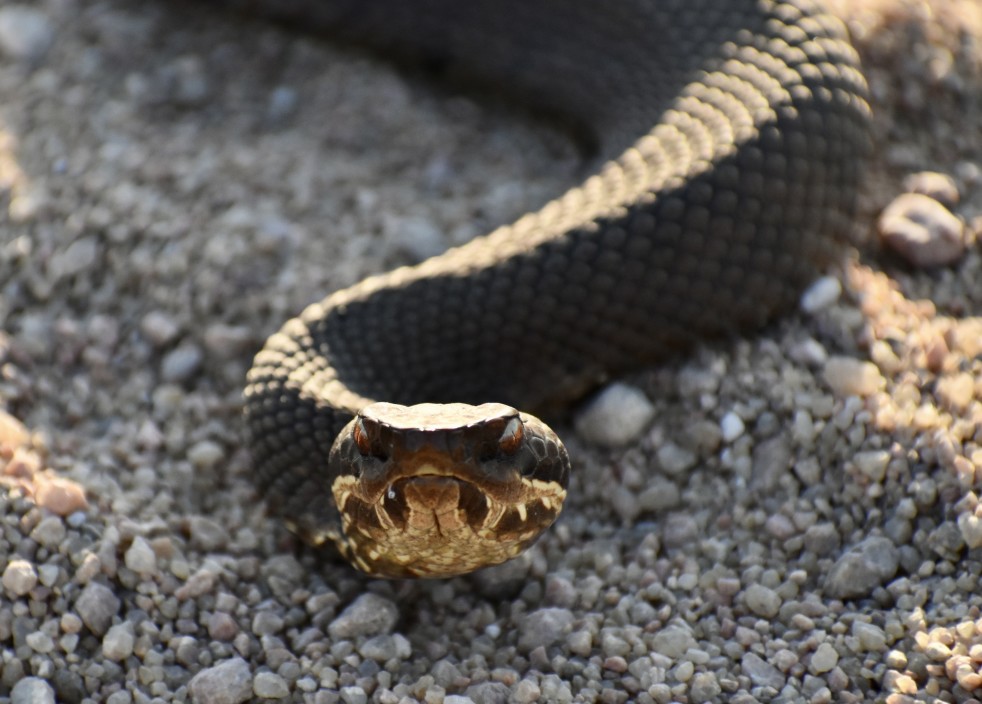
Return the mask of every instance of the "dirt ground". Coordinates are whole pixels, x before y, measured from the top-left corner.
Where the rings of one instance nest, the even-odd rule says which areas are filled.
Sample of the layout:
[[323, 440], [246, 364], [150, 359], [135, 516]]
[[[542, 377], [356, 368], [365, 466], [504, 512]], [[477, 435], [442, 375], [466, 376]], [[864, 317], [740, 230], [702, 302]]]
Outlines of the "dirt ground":
[[871, 88], [875, 144], [858, 222], [867, 239], [831, 279], [828, 304], [798, 313], [762, 335], [626, 379], [654, 405], [655, 421], [628, 447], [602, 451], [561, 427], [576, 461], [570, 501], [558, 525], [521, 560], [465, 578], [420, 583], [373, 580], [298, 543], [261, 509], [242, 442], [241, 393], [252, 356], [265, 338], [306, 304], [374, 272], [419, 260], [511, 220], [567, 188], [582, 172], [577, 150], [564, 135], [501, 104], [462, 96], [362, 53], [188, 4], [155, 2], [42, 0], [21, 5], [30, 19], [0, 15], [0, 410], [0, 701], [229, 702], [263, 698], [318, 702], [813, 702], [982, 701], [982, 366], [982, 257], [975, 243], [951, 266], [921, 270], [884, 251], [876, 242], [876, 216], [918, 171], [947, 173], [961, 196], [951, 210], [976, 232], [982, 215], [982, 6], [974, 0], [836, 0], [864, 62]]

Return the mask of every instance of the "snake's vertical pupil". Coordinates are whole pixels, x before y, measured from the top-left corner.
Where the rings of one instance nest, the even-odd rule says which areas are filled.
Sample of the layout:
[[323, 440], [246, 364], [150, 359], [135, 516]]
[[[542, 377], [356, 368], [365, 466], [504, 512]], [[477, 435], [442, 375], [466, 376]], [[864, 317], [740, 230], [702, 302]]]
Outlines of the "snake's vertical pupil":
[[501, 451], [507, 454], [512, 454], [520, 448], [524, 437], [524, 429], [522, 421], [517, 417], [513, 417], [507, 424], [499, 439], [498, 444]]
[[359, 416], [354, 423], [352, 434], [356, 445], [362, 455], [369, 456], [373, 454], [372, 444], [364, 425], [363, 421]]

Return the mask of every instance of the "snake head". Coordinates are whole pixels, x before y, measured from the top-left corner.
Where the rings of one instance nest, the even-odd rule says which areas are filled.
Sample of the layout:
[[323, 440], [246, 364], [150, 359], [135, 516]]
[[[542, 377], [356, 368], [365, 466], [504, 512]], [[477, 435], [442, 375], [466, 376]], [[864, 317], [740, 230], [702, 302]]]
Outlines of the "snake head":
[[358, 567], [371, 575], [387, 577], [450, 577], [513, 558], [529, 546], [559, 516], [565, 496], [570, 467], [567, 452], [556, 434], [540, 420], [501, 404], [423, 404], [411, 406], [377, 402], [363, 409], [339, 434], [329, 455], [332, 490], [342, 521], [343, 534], [336, 539], [339, 549]]

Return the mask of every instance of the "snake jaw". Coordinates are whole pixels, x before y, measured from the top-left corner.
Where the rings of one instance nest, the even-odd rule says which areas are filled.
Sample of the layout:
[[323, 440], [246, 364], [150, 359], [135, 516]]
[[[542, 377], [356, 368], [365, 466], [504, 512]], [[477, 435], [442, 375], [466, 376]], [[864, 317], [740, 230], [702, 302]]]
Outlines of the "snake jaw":
[[341, 519], [341, 530], [332, 538], [346, 556], [365, 572], [384, 577], [448, 577], [502, 562], [522, 552], [557, 518], [565, 498], [569, 463], [564, 447], [552, 431], [539, 421], [497, 403], [451, 409], [454, 420], [447, 420], [445, 408], [428, 405], [401, 408], [392, 404], [375, 404], [362, 411], [337, 438], [331, 453], [332, 490]]

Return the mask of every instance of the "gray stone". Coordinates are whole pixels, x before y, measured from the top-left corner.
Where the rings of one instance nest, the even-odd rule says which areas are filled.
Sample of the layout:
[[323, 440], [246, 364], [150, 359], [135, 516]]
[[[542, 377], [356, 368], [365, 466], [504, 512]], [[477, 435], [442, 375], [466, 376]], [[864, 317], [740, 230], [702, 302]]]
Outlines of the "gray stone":
[[53, 43], [55, 34], [50, 20], [41, 10], [25, 5], [10, 5], [0, 9], [0, 52], [15, 60], [34, 65], [43, 58]]
[[827, 642], [823, 642], [818, 647], [811, 657], [809, 669], [813, 674], [822, 674], [830, 671], [838, 664], [839, 655], [833, 646]]
[[161, 377], [168, 382], [181, 382], [190, 379], [198, 370], [203, 362], [204, 356], [203, 352], [196, 344], [186, 341], [168, 353], [163, 359], [161, 365]]
[[660, 468], [666, 473], [672, 475], [678, 475], [683, 473], [695, 466], [698, 460], [697, 456], [692, 452], [672, 442], [667, 442], [657, 449], [657, 457]]
[[839, 548], [841, 541], [840, 536], [834, 524], [830, 523], [819, 523], [809, 527], [805, 532], [803, 539], [805, 549], [814, 553], [819, 556], [829, 555]]
[[524, 652], [528, 652], [538, 647], [547, 647], [560, 641], [570, 632], [575, 616], [569, 609], [554, 607], [548, 607], [531, 612], [520, 623], [519, 629], [518, 648]]
[[346, 687], [342, 687], [340, 692], [341, 700], [346, 704], [367, 704], [368, 700], [367, 694], [363, 688], [359, 686], [350, 686]]
[[714, 674], [710, 672], [701, 672], [694, 676], [690, 685], [690, 695], [693, 702], [700, 704], [712, 701], [715, 697], [721, 693], [722, 689]]
[[130, 656], [133, 652], [135, 641], [134, 631], [131, 623], [126, 622], [114, 626], [110, 628], [103, 638], [102, 645], [102, 653], [107, 659], [115, 661], [121, 661]]
[[205, 552], [212, 552], [224, 549], [230, 540], [229, 534], [225, 527], [205, 516], [195, 515], [188, 520], [188, 529], [191, 545]]
[[753, 652], [749, 652], [743, 655], [741, 662], [741, 667], [745, 675], [750, 678], [751, 682], [757, 686], [770, 687], [776, 690], [780, 690], [784, 686], [786, 678], [776, 667], [769, 663]]
[[886, 649], [887, 637], [883, 629], [874, 624], [860, 621], [854, 621], [852, 627], [852, 634], [856, 639], [862, 651], [869, 652], [881, 652]]
[[150, 544], [142, 536], [137, 536], [133, 540], [130, 546], [126, 551], [124, 555], [124, 563], [128, 569], [142, 575], [151, 575], [157, 573], [157, 567], [156, 556]]
[[65, 540], [66, 530], [63, 520], [58, 516], [46, 516], [31, 532], [31, 538], [46, 548], [50, 550], [56, 551], [61, 543]]
[[10, 704], [55, 704], [55, 695], [54, 691], [48, 682], [38, 677], [26, 677], [15, 684], [10, 693]]
[[256, 696], [263, 699], [279, 699], [287, 697], [290, 691], [287, 683], [280, 675], [270, 672], [261, 672], [257, 673], [253, 681], [253, 691]]
[[409, 657], [412, 651], [411, 645], [407, 639], [400, 634], [384, 634], [367, 639], [358, 648], [358, 652], [362, 657], [380, 662], [384, 662], [396, 658], [403, 659]]
[[75, 609], [85, 625], [96, 635], [101, 636], [105, 634], [111, 623], [113, 616], [118, 612], [121, 603], [118, 597], [106, 586], [96, 582], [92, 582], [81, 592], [75, 603]]
[[781, 606], [781, 597], [773, 590], [761, 584], [753, 584], [748, 586], [744, 593], [745, 603], [750, 610], [757, 615], [766, 618], [773, 618], [778, 612]]
[[834, 598], [848, 599], [866, 596], [874, 589], [893, 577], [898, 567], [899, 554], [895, 545], [887, 538], [875, 536], [868, 538], [855, 546], [839, 558], [829, 572], [824, 585], [826, 594]]
[[238, 704], [247, 700], [253, 695], [252, 679], [248, 663], [239, 656], [200, 671], [191, 680], [188, 686], [192, 699], [199, 704]]
[[255, 614], [252, 623], [252, 630], [255, 635], [262, 636], [275, 634], [281, 631], [284, 626], [284, 621], [282, 617], [275, 613], [270, 611], [261, 611]]
[[372, 593], [368, 593], [360, 596], [347, 607], [328, 627], [329, 636], [334, 639], [351, 639], [360, 636], [368, 636], [391, 632], [394, 627], [399, 615], [397, 605], [389, 600]]
[[678, 625], [669, 625], [656, 633], [651, 640], [651, 650], [673, 660], [681, 657], [691, 648], [696, 647], [697, 643], [691, 632], [688, 628]]

